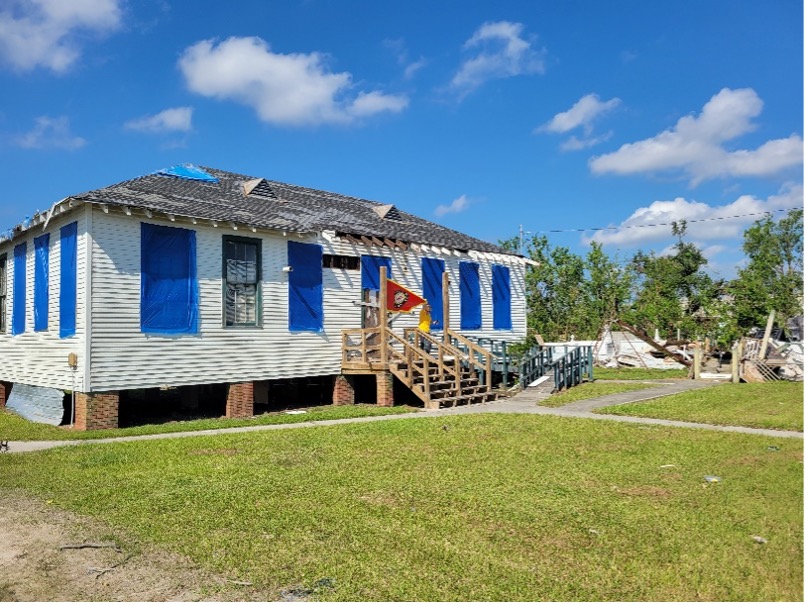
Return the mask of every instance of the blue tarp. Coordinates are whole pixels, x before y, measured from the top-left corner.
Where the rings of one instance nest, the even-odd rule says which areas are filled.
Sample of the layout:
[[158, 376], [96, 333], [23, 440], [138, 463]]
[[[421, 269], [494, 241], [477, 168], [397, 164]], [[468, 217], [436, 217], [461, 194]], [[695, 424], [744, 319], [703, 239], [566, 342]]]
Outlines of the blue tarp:
[[322, 332], [324, 319], [323, 295], [322, 246], [315, 244], [307, 244], [288, 241], [288, 264], [293, 268], [289, 275], [288, 303], [289, 315], [289, 331], [307, 331]]
[[432, 328], [439, 329], [443, 329], [443, 307], [442, 284], [442, 278], [445, 268], [445, 263], [443, 260], [430, 258], [422, 258], [422, 265], [423, 289], [423, 296], [432, 308], [431, 315], [432, 321], [438, 322]]
[[200, 168], [192, 164], [181, 164], [159, 170], [153, 173], [164, 176], [171, 176], [190, 180], [194, 180], [207, 182], [218, 183], [219, 179]]
[[196, 245], [195, 230], [159, 226], [141, 223], [141, 331], [145, 333], [176, 334], [198, 334], [199, 312], [199, 293], [196, 268]]
[[391, 259], [386, 257], [363, 255], [361, 257], [361, 285], [362, 289], [366, 289], [380, 291], [380, 266], [387, 266], [387, 278], [392, 278], [391, 267]]
[[508, 267], [494, 264], [492, 267], [492, 282], [493, 296], [492, 300], [493, 312], [493, 328], [503, 330], [512, 330], [511, 305], [510, 272]]
[[26, 326], [26, 243], [24, 242], [14, 247], [14, 273], [12, 327], [12, 334], [17, 335], [25, 332]]
[[77, 280], [77, 223], [73, 222], [61, 228], [60, 233], [60, 279], [59, 302], [59, 334], [61, 338], [66, 338], [74, 335], [76, 330]]
[[463, 330], [476, 330], [481, 328], [481, 307], [479, 273], [479, 267], [478, 263], [472, 262], [459, 262], [460, 276], [460, 309], [461, 313], [460, 322], [460, 328]]
[[47, 233], [34, 239], [35, 262], [34, 271], [34, 331], [44, 331], [48, 329], [49, 285], [49, 234]]

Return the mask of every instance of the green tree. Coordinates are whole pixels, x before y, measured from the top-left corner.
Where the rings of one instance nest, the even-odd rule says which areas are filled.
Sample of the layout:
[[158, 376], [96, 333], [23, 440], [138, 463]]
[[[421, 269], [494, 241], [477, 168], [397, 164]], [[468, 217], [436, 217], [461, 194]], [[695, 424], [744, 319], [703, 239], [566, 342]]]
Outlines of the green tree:
[[[612, 319], [629, 300], [634, 276], [632, 268], [622, 266], [605, 254], [600, 244], [594, 243], [585, 258], [573, 253], [566, 247], [552, 247], [547, 236], [533, 236], [528, 243], [527, 254], [538, 266], [529, 266], [526, 275], [527, 310], [529, 334], [539, 333], [547, 340], [569, 339], [572, 335], [577, 339], [595, 339], [604, 321]], [[515, 251], [519, 245], [519, 238], [513, 238], [500, 243], [505, 248]]]
[[647, 254], [641, 251], [635, 254], [632, 263], [635, 270], [640, 275], [638, 291], [630, 310], [626, 315], [629, 321], [651, 334], [658, 329], [662, 337], [672, 337], [679, 330], [682, 338], [693, 338], [709, 334], [720, 318], [714, 316], [713, 303], [718, 296], [720, 284], [714, 282], [704, 271], [708, 261], [697, 246], [685, 240], [686, 222], [673, 223], [672, 234], [678, 238], [671, 255], [658, 256], [654, 253]]
[[729, 291], [733, 296], [734, 321], [739, 332], [744, 333], [753, 326], [763, 326], [770, 311], [775, 310], [782, 319], [803, 314], [803, 209], [791, 210], [784, 218], [775, 223], [770, 215], [757, 221], [745, 231], [743, 249], [749, 259], [747, 265], [739, 270], [738, 277], [729, 285]]

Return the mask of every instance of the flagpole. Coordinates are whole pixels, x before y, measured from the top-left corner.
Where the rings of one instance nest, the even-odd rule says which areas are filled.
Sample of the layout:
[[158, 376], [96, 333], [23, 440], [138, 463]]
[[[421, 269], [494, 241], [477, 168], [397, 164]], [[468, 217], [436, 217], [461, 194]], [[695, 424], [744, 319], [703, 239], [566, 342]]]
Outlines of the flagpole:
[[380, 268], [380, 273], [379, 308], [380, 347], [381, 361], [385, 366], [388, 362], [387, 357], [387, 346], [388, 342], [386, 333], [387, 327], [387, 267], [383, 265]]

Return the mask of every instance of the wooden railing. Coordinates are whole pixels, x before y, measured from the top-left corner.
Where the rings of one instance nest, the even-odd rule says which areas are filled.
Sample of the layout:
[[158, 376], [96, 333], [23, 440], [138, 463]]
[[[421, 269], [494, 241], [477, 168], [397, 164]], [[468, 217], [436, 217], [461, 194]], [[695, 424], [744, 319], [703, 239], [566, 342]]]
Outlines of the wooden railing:
[[493, 356], [491, 352], [459, 333], [447, 328], [445, 331], [448, 340], [460, 356], [463, 357], [465, 362], [473, 366], [481, 374], [480, 379], [486, 385], [488, 389], [492, 389], [492, 376]]
[[560, 354], [559, 347], [543, 346], [538, 345], [529, 349], [521, 360], [520, 369], [520, 383], [524, 388], [539, 378], [548, 374], [552, 374], [555, 391], [579, 385], [584, 379], [593, 380], [593, 351], [591, 346], [576, 346]]
[[555, 391], [580, 385], [585, 375], [589, 380], [593, 379], [593, 362], [592, 347], [588, 346], [578, 346], [573, 349], [555, 361], [553, 363]]

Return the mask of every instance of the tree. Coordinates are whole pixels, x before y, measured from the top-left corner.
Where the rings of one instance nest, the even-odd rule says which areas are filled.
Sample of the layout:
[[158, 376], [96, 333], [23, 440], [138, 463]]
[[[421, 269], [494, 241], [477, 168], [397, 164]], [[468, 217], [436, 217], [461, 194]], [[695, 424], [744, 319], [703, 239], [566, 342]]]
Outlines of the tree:
[[703, 270], [708, 261], [697, 246], [683, 239], [686, 233], [686, 222], [673, 223], [672, 232], [678, 239], [670, 255], [658, 256], [654, 253], [647, 254], [641, 251], [635, 254], [632, 261], [633, 267], [640, 277], [638, 292], [626, 319], [651, 334], [657, 328], [663, 337], [672, 337], [679, 329], [681, 337], [694, 338], [709, 333], [718, 320], [713, 314], [712, 307], [719, 291], [720, 284], [713, 281]]
[[789, 211], [785, 218], [775, 223], [770, 214], [757, 221], [745, 231], [743, 249], [748, 258], [747, 266], [739, 270], [738, 277], [729, 285], [729, 291], [734, 297], [734, 321], [739, 331], [744, 334], [750, 327], [763, 326], [770, 311], [775, 310], [783, 319], [803, 314], [803, 209]]
[[[526, 275], [527, 310], [529, 334], [540, 333], [546, 340], [564, 340], [573, 336], [577, 339], [595, 339], [604, 321], [612, 319], [629, 300], [634, 274], [630, 268], [621, 266], [606, 255], [599, 243], [594, 243], [585, 258], [573, 253], [566, 247], [552, 247], [546, 236], [535, 236], [529, 241], [527, 250], [529, 257], [539, 265], [528, 267]], [[509, 250], [516, 250], [519, 244], [518, 237], [500, 243]]]

